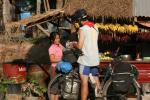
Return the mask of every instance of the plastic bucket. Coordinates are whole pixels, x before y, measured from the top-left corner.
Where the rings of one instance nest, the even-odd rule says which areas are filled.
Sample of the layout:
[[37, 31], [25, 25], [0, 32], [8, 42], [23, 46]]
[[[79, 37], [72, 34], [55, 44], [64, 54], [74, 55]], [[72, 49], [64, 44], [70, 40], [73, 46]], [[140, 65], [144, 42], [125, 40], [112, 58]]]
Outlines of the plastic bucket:
[[6, 77], [11, 80], [14, 80], [16, 84], [18, 83], [22, 83], [26, 81], [26, 77], [27, 73], [26, 70], [26, 66], [25, 65], [17, 64], [7, 63], [3, 63], [2, 67], [3, 65], [3, 72]]

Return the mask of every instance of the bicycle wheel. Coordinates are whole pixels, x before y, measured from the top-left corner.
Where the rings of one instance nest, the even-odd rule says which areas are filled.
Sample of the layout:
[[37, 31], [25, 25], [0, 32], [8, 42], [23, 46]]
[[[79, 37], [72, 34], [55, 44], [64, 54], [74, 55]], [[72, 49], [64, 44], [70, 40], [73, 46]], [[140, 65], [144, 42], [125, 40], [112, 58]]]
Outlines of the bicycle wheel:
[[[103, 88], [103, 94], [104, 98], [103, 96], [104, 100], [128, 100], [130, 98], [135, 98], [137, 100], [141, 100], [141, 95], [138, 83], [137, 82], [134, 78], [133, 83], [134, 84], [132, 84], [130, 89], [129, 89], [128, 93], [126, 94], [121, 94], [115, 93], [115, 92], [112, 88], [112, 79], [110, 78], [105, 84]], [[132, 91], [129, 90], [131, 89], [132, 87]]]
[[[59, 73], [61, 74], [58, 74], [49, 82], [48, 87], [48, 92], [47, 90], [49, 100], [50, 100], [51, 96], [51, 92], [52, 88], [56, 87], [54, 85], [58, 84], [58, 83], [60, 80], [61, 78], [62, 80], [63, 74]], [[60, 83], [59, 82], [59, 84], [60, 84]]]

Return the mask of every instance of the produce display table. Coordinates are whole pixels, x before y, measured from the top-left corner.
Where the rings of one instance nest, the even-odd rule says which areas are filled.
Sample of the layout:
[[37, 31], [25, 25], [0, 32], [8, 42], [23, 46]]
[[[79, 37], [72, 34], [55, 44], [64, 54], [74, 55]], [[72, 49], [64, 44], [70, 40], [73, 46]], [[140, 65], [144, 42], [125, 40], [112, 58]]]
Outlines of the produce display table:
[[[123, 62], [129, 63], [135, 65], [139, 73], [138, 80], [138, 82], [142, 84], [143, 83], [150, 83], [150, 61], [125, 61]], [[110, 62], [111, 61], [101, 61], [100, 64], [100, 68], [104, 69], [105, 68], [107, 67]]]

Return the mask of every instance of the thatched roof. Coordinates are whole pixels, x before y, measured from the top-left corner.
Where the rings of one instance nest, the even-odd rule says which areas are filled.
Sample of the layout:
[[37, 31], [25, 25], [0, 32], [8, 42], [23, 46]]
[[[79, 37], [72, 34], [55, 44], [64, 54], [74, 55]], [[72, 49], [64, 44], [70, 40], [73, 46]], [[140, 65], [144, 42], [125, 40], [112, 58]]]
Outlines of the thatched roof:
[[99, 16], [106, 16], [121, 17], [127, 17], [132, 16], [132, 1], [134, 0], [68, 0], [68, 3], [66, 8], [65, 9], [65, 13], [71, 15], [76, 11], [74, 10], [81, 8], [85, 8], [87, 11], [89, 15], [96, 16], [96, 17]]

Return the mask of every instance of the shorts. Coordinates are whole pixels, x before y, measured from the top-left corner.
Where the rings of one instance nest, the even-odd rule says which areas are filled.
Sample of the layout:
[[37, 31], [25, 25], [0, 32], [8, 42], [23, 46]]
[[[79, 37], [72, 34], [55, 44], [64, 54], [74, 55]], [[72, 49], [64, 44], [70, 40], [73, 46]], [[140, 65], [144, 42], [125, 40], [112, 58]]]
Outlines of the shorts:
[[[52, 94], [56, 95], [60, 94], [60, 83], [59, 85], [60, 80], [56, 80], [52, 85], [50, 89], [50, 94]], [[55, 77], [58, 73], [56, 69], [56, 67], [54, 67], [50, 66], [51, 79], [55, 78]]]
[[99, 74], [99, 70], [98, 66], [85, 66], [80, 64], [79, 67], [79, 72], [80, 74], [89, 76], [90, 72], [92, 75], [93, 76], [98, 76]]

